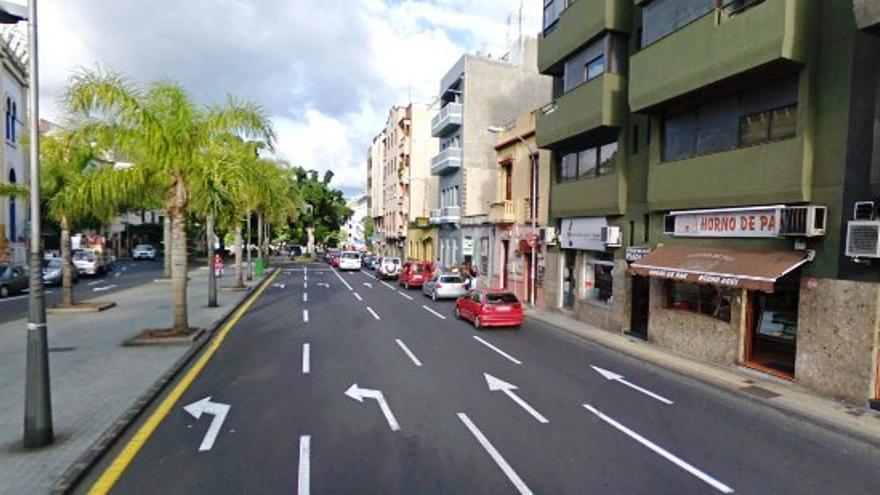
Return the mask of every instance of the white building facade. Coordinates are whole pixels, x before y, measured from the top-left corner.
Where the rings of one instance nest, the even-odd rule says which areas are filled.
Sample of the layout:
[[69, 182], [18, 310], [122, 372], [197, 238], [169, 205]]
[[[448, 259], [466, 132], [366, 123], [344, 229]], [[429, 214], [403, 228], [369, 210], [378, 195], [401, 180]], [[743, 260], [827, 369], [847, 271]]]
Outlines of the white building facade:
[[[0, 149], [0, 182], [22, 185], [27, 185], [29, 178], [23, 145], [23, 140], [27, 127], [27, 73], [23, 59], [25, 46], [15, 36], [14, 31], [5, 30], [0, 35], [0, 87], [2, 91], [2, 104], [5, 117], [4, 126], [4, 142]], [[26, 263], [29, 219], [29, 205], [25, 198], [17, 198], [0, 196], [0, 262]]]

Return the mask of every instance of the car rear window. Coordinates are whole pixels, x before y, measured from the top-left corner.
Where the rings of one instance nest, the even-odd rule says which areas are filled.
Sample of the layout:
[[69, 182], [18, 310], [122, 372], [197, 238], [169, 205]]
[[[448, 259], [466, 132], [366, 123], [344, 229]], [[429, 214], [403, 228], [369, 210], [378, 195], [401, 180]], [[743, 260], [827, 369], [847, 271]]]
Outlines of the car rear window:
[[487, 302], [490, 304], [513, 304], [518, 302], [517, 298], [514, 294], [510, 293], [500, 293], [496, 294], [490, 293], [486, 295]]
[[345, 252], [347, 253], [342, 253], [341, 257], [343, 258], [350, 259], [355, 259], [359, 258], [359, 257], [358, 253], [350, 252]]
[[94, 260], [94, 256], [90, 253], [84, 252], [79, 252], [74, 254], [73, 259], [78, 260], [92, 261]]
[[440, 280], [441, 283], [458, 284], [464, 283], [463, 279], [461, 277], [455, 276], [448, 276], [446, 277], [442, 277]]

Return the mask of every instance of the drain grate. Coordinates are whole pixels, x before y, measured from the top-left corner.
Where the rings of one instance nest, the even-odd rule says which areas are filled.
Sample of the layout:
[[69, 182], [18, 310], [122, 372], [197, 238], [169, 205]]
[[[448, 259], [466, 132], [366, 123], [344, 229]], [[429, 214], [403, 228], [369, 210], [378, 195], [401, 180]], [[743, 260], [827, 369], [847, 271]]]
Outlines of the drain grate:
[[772, 399], [781, 395], [774, 392], [764, 388], [753, 385], [745, 387], [741, 387], [740, 390], [746, 392], [764, 399]]
[[73, 351], [77, 349], [77, 347], [73, 347], [72, 346], [68, 347], [50, 347], [47, 351], [51, 353], [56, 352], [68, 352]]

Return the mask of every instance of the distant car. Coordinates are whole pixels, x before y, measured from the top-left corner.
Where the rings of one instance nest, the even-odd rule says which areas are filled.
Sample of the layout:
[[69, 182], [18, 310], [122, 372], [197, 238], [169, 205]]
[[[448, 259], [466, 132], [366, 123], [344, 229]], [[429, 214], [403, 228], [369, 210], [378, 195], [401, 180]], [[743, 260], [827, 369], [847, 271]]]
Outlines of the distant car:
[[456, 299], [467, 294], [468, 290], [467, 283], [460, 275], [449, 273], [437, 273], [423, 284], [422, 291], [426, 296], [430, 296], [433, 300], [444, 299]]
[[333, 261], [334, 258], [339, 256], [340, 252], [341, 251], [335, 250], [329, 250], [325, 252], [324, 257], [325, 262], [332, 265]]
[[398, 277], [401, 267], [401, 262], [399, 258], [395, 257], [383, 257], [377, 270], [377, 275], [382, 279], [394, 279]]
[[332, 267], [337, 268], [339, 267], [341, 253], [335, 253], [331, 255], [331, 258], [330, 263]]
[[0, 264], [0, 298], [6, 298], [13, 294], [21, 292], [29, 287], [29, 282], [28, 271], [25, 266], [17, 265], [4, 265]]
[[362, 266], [361, 258], [359, 253], [352, 251], [345, 251], [340, 254], [339, 259], [338, 267], [340, 271], [350, 270], [355, 271], [359, 271]]
[[[61, 285], [63, 277], [63, 260], [60, 258], [53, 258], [52, 260], [44, 260], [42, 270], [43, 280], [45, 285]], [[79, 280], [78, 270], [72, 265], [71, 276], [72, 283], [77, 283]]]
[[94, 250], [87, 249], [74, 251], [73, 256], [73, 262], [77, 269], [80, 275], [103, 275], [108, 269], [102, 254]]
[[431, 278], [433, 270], [433, 263], [424, 261], [411, 261], [404, 264], [398, 277], [398, 284], [403, 286], [406, 289], [422, 287], [425, 282]]
[[370, 261], [365, 265], [367, 269], [371, 270], [372, 271], [377, 271], [381, 263], [381, 257], [377, 255], [373, 255], [370, 259]]
[[135, 247], [132, 252], [132, 255], [135, 260], [147, 259], [148, 260], [156, 260], [156, 250], [154, 246], [147, 244], [140, 244]]
[[455, 314], [457, 318], [469, 320], [473, 323], [475, 328], [510, 326], [515, 327], [521, 326], [524, 320], [524, 313], [522, 305], [513, 293], [504, 290], [476, 289], [471, 291], [465, 296], [461, 297], [456, 301]]

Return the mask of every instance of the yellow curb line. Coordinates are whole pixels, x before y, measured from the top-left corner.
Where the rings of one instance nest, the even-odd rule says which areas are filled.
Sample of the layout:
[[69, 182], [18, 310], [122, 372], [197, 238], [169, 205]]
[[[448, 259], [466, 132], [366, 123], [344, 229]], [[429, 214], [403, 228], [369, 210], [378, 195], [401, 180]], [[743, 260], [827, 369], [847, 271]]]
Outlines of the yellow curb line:
[[89, 490], [89, 495], [101, 495], [106, 494], [110, 491], [137, 454], [149, 439], [167, 415], [196, 378], [219, 348], [226, 336], [275, 278], [281, 272], [276, 270], [274, 274], [261, 286], [224, 326], [212, 341], [206, 350], [180, 381], [139, 429], [112, 463]]

